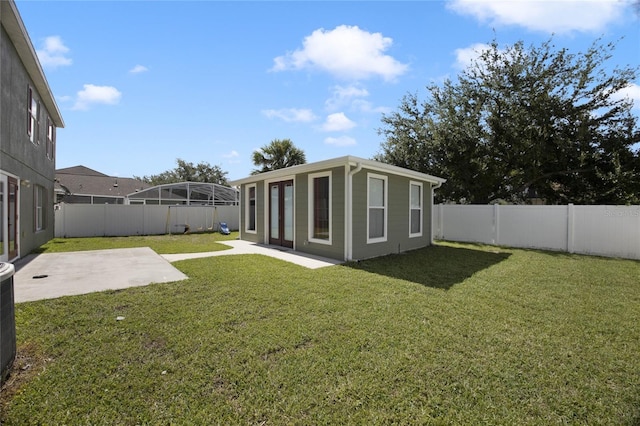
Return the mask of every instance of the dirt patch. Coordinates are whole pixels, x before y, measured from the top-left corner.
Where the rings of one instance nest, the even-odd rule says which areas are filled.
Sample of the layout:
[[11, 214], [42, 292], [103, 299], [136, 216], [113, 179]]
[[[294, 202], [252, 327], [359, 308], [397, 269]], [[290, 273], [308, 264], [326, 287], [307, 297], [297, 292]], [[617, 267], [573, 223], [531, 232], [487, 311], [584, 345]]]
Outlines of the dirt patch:
[[46, 364], [52, 360], [43, 355], [37, 344], [32, 342], [28, 342], [18, 346], [16, 352], [16, 357], [7, 379], [0, 389], [0, 425], [4, 422], [7, 409], [13, 399], [27, 383], [46, 369]]

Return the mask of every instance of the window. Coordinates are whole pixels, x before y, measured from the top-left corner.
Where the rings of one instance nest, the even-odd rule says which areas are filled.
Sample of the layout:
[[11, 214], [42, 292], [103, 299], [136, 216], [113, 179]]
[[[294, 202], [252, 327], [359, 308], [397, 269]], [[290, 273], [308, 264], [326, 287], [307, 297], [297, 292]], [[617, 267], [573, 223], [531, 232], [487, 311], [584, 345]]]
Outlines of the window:
[[4, 180], [3, 182], [4, 177], [0, 174], [0, 255], [4, 255], [4, 222], [5, 224], [4, 217]]
[[418, 237], [422, 236], [423, 208], [423, 187], [422, 183], [414, 182], [410, 182], [409, 189], [410, 193], [409, 212], [409, 237]]
[[309, 241], [325, 244], [331, 244], [331, 199], [332, 195], [331, 186], [331, 172], [323, 172], [309, 175]]
[[42, 231], [45, 227], [45, 213], [44, 209], [45, 203], [45, 192], [43, 187], [39, 185], [34, 185], [34, 206], [35, 210], [34, 215], [34, 222], [35, 231]]
[[367, 243], [383, 242], [387, 240], [387, 177], [373, 174], [369, 174], [367, 185], [367, 200], [368, 209], [367, 222], [368, 234]]
[[246, 212], [245, 219], [246, 217], [245, 230], [248, 232], [256, 233], [256, 185], [246, 186], [246, 196], [247, 200], [246, 207]]
[[47, 128], [46, 151], [46, 155], [49, 160], [54, 160], [55, 156], [55, 141], [56, 129], [51, 119], [47, 117]]
[[28, 124], [28, 135], [31, 142], [35, 144], [40, 144], [39, 135], [39, 103], [33, 94], [33, 90], [30, 86], [28, 89], [28, 118], [27, 116]]

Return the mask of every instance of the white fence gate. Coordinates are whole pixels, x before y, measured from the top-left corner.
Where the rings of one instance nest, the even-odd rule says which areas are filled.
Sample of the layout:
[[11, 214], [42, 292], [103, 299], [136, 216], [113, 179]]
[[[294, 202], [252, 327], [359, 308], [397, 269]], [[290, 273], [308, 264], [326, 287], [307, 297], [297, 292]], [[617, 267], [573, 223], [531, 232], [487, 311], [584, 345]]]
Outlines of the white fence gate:
[[55, 213], [55, 237], [124, 236], [170, 234], [173, 233], [184, 233], [188, 226], [190, 232], [202, 232], [219, 231], [219, 222], [225, 222], [231, 231], [239, 229], [239, 206], [233, 206], [128, 205], [102, 204], [98, 205], [61, 203], [57, 207]]
[[451, 241], [472, 242], [523, 248], [545, 249], [595, 255], [636, 259], [640, 259], [640, 206], [583, 206], [579, 205], [553, 206], [491, 205], [440, 205], [434, 206], [433, 217], [434, 238]]

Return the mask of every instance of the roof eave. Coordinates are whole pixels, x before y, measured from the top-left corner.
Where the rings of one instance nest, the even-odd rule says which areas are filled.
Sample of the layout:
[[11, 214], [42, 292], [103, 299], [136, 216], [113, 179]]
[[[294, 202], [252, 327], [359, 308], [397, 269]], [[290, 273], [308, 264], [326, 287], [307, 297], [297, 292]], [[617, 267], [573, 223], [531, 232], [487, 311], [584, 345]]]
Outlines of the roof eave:
[[43, 103], [56, 127], [60, 128], [64, 128], [64, 121], [58, 107], [36, 53], [14, 1], [12, 0], [6, 1], [0, 1], [0, 18], [5, 29], [12, 41], [20, 57], [40, 96]]
[[446, 179], [407, 169], [372, 160], [365, 159], [353, 156], [344, 156], [327, 160], [299, 165], [262, 173], [235, 180], [228, 182], [232, 186], [239, 186], [245, 184], [252, 183], [264, 180], [269, 180], [301, 173], [305, 173], [334, 167], [338, 167], [347, 165], [356, 166], [360, 164], [365, 168], [385, 172], [390, 172], [398, 175], [430, 182], [436, 184], [446, 183]]

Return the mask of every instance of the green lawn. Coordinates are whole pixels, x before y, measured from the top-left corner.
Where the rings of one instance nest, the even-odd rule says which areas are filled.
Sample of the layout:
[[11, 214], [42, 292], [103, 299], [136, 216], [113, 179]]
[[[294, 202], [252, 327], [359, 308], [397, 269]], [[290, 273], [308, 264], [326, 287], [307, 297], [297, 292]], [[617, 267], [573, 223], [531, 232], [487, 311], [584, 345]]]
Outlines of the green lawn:
[[224, 235], [217, 233], [204, 233], [184, 234], [116, 237], [66, 238], [56, 238], [34, 251], [40, 253], [47, 253], [81, 251], [105, 249], [149, 247], [160, 254], [190, 253], [214, 251], [228, 249], [229, 247], [216, 243], [227, 240], [235, 240], [238, 236], [238, 232], [233, 232], [229, 235]]
[[554, 253], [457, 244], [442, 244], [426, 249], [353, 264], [311, 270], [263, 256], [229, 256], [182, 261], [174, 264], [191, 278], [186, 281], [22, 304], [16, 306], [20, 358], [18, 364], [24, 368], [25, 384], [4, 398], [0, 419], [7, 424], [381, 424], [640, 424], [640, 262]]

